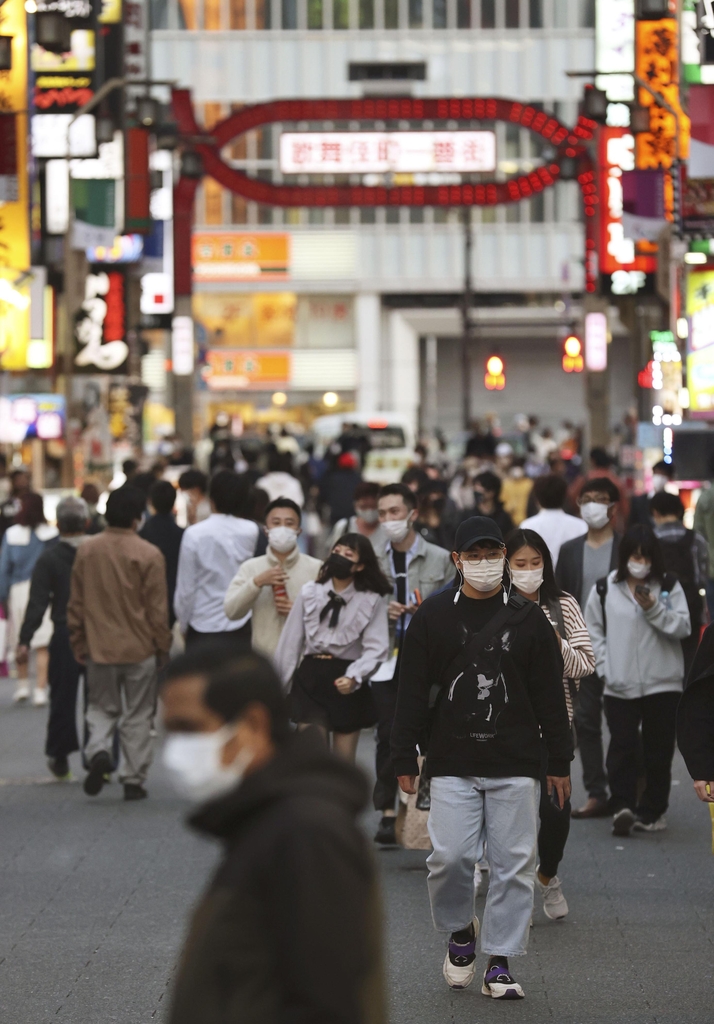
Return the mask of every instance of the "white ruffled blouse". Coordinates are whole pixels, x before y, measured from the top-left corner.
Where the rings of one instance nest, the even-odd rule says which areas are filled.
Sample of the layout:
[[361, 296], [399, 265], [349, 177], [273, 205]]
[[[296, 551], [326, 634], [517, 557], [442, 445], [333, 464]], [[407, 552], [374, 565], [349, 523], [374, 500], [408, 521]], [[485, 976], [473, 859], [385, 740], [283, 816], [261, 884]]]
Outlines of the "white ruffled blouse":
[[290, 690], [294, 672], [305, 655], [327, 654], [352, 661], [344, 674], [361, 684], [371, 676], [388, 655], [388, 633], [387, 600], [373, 592], [357, 591], [352, 583], [339, 594], [346, 604], [340, 610], [339, 619], [335, 628], [330, 627], [331, 613], [320, 620], [320, 614], [329, 601], [333, 587], [332, 580], [322, 584], [312, 581], [303, 585], [284, 626], [274, 657], [275, 665], [286, 691]]

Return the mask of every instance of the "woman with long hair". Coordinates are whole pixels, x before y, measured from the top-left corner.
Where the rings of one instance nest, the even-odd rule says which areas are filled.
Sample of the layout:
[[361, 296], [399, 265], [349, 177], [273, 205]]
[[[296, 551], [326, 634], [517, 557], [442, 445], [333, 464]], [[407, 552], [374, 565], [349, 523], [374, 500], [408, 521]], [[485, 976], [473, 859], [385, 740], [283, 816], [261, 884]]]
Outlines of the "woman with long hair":
[[[0, 549], [0, 599], [8, 608], [8, 624], [7, 651], [14, 655], [29, 599], [30, 581], [35, 564], [49, 542], [58, 535], [57, 529], [46, 522], [42, 497], [39, 493], [29, 492], [22, 496], [20, 509], [15, 522], [4, 535]], [[36, 656], [33, 702], [35, 706], [47, 705], [48, 648], [53, 630], [49, 607], [30, 645]], [[17, 686], [14, 696], [15, 702], [25, 702], [30, 696], [27, 660], [17, 661]]]
[[392, 590], [380, 569], [371, 542], [360, 534], [352, 533], [341, 537], [322, 567], [316, 580], [303, 585], [285, 624], [275, 655], [275, 663], [286, 689], [290, 690], [291, 718], [301, 726], [316, 725], [332, 737], [333, 750], [354, 763], [360, 731], [376, 724], [377, 715], [368, 680], [388, 655], [388, 624], [385, 598]]
[[[633, 828], [642, 832], [663, 831], [671, 784], [671, 767], [675, 746], [676, 714], [684, 679], [684, 660], [680, 641], [690, 635], [691, 623], [685, 592], [675, 577], [665, 571], [660, 543], [648, 525], [631, 526], [620, 543], [618, 568], [594, 586], [586, 605], [585, 616], [595, 652], [598, 673], [604, 680], [604, 707], [611, 738], [606, 760], [611, 796], [614, 835], [628, 836]], [[640, 728], [646, 781], [644, 790], [637, 800], [639, 768]]]
[[[575, 694], [581, 678], [594, 672], [595, 657], [586, 625], [576, 599], [559, 588], [555, 581], [552, 559], [547, 544], [536, 531], [521, 528], [511, 534], [506, 543], [512, 586], [523, 596], [539, 604], [554, 628], [563, 659], [565, 700], [570, 722], [573, 718]], [[571, 809], [569, 799], [561, 807], [547, 791], [546, 772], [547, 766], [545, 746], [543, 745], [540, 806], [540, 826], [538, 838], [539, 858], [537, 880], [543, 899], [544, 913], [554, 921], [567, 916], [568, 907], [557, 872], [569, 834]]]

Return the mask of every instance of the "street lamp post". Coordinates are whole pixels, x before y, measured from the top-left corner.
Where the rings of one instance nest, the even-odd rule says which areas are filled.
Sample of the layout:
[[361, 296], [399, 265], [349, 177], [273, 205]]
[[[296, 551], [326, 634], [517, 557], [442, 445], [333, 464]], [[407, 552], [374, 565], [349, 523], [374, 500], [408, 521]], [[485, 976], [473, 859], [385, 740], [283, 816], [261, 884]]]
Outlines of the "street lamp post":
[[462, 218], [464, 230], [464, 292], [462, 302], [461, 372], [462, 380], [462, 423], [464, 431], [468, 431], [471, 419], [470, 372], [470, 361], [474, 329], [471, 313], [473, 302], [472, 264], [473, 246], [473, 239], [471, 215], [471, 207], [462, 207]]

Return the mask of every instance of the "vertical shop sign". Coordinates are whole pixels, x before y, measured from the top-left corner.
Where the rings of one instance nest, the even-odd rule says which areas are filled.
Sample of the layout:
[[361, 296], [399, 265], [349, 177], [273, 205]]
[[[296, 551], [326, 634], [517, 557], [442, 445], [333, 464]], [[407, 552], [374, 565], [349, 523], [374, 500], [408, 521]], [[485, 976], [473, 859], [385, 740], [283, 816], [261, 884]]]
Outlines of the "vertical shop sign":
[[2, 16], [2, 34], [12, 37], [12, 68], [0, 75], [0, 109], [3, 113], [2, 148], [7, 150], [1, 158], [5, 167], [2, 180], [6, 195], [0, 208], [0, 267], [28, 270], [30, 262], [29, 188], [27, 170], [27, 43], [26, 16], [23, 0], [7, 0], [0, 9]]
[[74, 361], [75, 368], [88, 370], [92, 372], [121, 372], [130, 351], [125, 340], [126, 314], [124, 275], [121, 271], [102, 272], [88, 274], [85, 285], [85, 297], [76, 320], [75, 331], [78, 348]]
[[649, 108], [649, 131], [638, 133], [636, 141], [636, 166], [640, 169], [669, 169], [676, 158], [684, 159], [688, 156], [690, 127], [689, 119], [682, 109], [680, 101], [679, 77], [678, 26], [675, 18], [666, 18], [658, 20], [641, 20], [636, 22], [636, 75], [663, 99], [671, 110], [659, 104], [656, 98], [645, 88], [638, 88], [639, 105]]

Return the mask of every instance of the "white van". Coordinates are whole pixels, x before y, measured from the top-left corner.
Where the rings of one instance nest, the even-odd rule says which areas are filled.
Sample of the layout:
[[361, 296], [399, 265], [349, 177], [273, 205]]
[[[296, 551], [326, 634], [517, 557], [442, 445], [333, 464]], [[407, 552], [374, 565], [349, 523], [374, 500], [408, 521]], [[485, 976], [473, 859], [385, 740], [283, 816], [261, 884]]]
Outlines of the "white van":
[[346, 426], [355, 425], [360, 433], [364, 433], [371, 446], [363, 467], [363, 478], [383, 485], [399, 481], [403, 473], [413, 461], [415, 440], [412, 418], [399, 413], [383, 412], [369, 414], [353, 412], [322, 416], [315, 420], [309, 429], [315, 444], [315, 456], [322, 457], [332, 443], [340, 437]]

